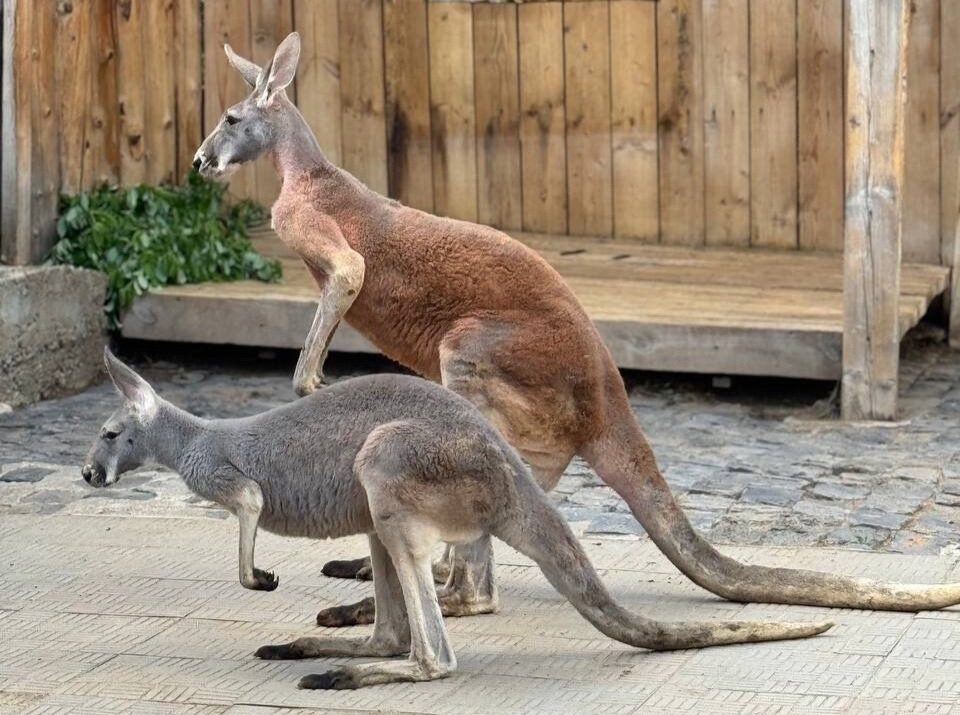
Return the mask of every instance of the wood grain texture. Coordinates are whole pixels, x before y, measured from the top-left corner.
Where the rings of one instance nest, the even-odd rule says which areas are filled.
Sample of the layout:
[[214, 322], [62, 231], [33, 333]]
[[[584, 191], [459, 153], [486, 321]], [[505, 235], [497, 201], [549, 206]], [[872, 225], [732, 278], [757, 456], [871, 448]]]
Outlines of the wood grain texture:
[[173, 75], [174, 59], [173, 55], [175, 18], [172, 0], [155, 0], [144, 4], [144, 20], [142, 36], [145, 69], [144, 78], [144, 134], [146, 145], [146, 178], [150, 183], [171, 182], [175, 179], [176, 165], [176, 94]]
[[[960, 186], [957, 181], [960, 176], [960, 107], [960, 43], [947, 39], [940, 42], [940, 157], [941, 255], [943, 264], [953, 266], [955, 249], [954, 243], [957, 223], [960, 218]], [[940, 38], [954, 38], [960, 37], [960, 2], [941, 2], [940, 13]]]
[[[120, 155], [118, 131], [116, 59], [116, 36], [114, 12], [114, 0], [90, 0], [92, 16], [90, 25], [94, 34], [91, 42], [92, 62], [94, 78], [90, 100], [89, 161], [90, 173], [84, 180], [86, 187], [102, 183], [114, 184], [118, 181], [120, 172]], [[172, 88], [173, 79], [169, 71], [165, 78]], [[47, 85], [49, 90], [54, 80], [52, 71]]]
[[18, 142], [16, 88], [18, 75], [14, 72], [16, 37], [16, 0], [4, 0], [2, 4], [2, 41], [0, 45], [0, 263], [14, 264], [22, 262], [17, 241], [18, 211], [17, 193], [18, 189]]
[[902, 249], [905, 259], [935, 263], [940, 261], [940, 89], [938, 76], [940, 59], [939, 0], [913, 0], [908, 47], [908, 59], [906, 123], [906, 152], [903, 206], [905, 227]]
[[32, 263], [40, 262], [47, 256], [56, 239], [55, 227], [58, 208], [60, 178], [59, 173], [59, 105], [56, 80], [56, 8], [52, 4], [38, 3], [31, 10], [34, 16], [32, 22], [31, 63], [20, 69], [30, 72], [31, 99], [30, 103], [31, 143], [29, 147], [21, 147], [24, 157], [28, 156], [31, 165], [29, 198], [30, 204], [28, 260]]
[[339, 16], [340, 28], [342, 126], [348, 128], [341, 136], [342, 166], [378, 193], [388, 193], [386, 130], [384, 100], [384, 83], [382, 17], [381, 0], [341, 0]]
[[175, 33], [174, 78], [176, 97], [176, 142], [177, 148], [175, 178], [181, 182], [191, 168], [193, 157], [203, 140], [201, 111], [202, 105], [202, 65], [201, 61], [202, 45], [200, 0], [175, 0]]
[[[250, 0], [251, 59], [262, 67], [269, 64], [278, 45], [293, 29], [293, 9], [291, 0]], [[254, 184], [253, 195], [257, 202], [264, 206], [271, 206], [279, 194], [281, 182], [271, 161], [262, 159], [255, 162], [253, 168]], [[296, 102], [296, 86], [294, 83], [287, 92], [290, 100]]]
[[426, 5], [424, 0], [384, 0], [384, 36], [386, 120], [388, 155], [388, 182], [390, 195], [405, 204], [428, 211], [433, 211], [433, 189], [430, 116], [429, 60]]
[[845, 144], [845, 253], [842, 412], [845, 419], [895, 419], [897, 406], [900, 324], [901, 227], [903, 218], [906, 84], [904, 79], [911, 0], [891, 0], [877, 4], [864, 0], [847, 0]]
[[[225, 110], [249, 95], [250, 90], [237, 71], [230, 66], [222, 49], [224, 44], [230, 44], [234, 51], [246, 58], [252, 57], [251, 46], [249, 8], [247, 0], [218, 0], [218, 2], [203, 2], [204, 19], [203, 24], [204, 46], [204, 134], [208, 134], [216, 126]], [[255, 186], [252, 164], [240, 168], [231, 177], [229, 187], [230, 194], [236, 197], [252, 197]]]
[[60, 90], [60, 107], [62, 150], [60, 154], [61, 191], [73, 193], [84, 187], [85, 162], [88, 158], [90, 96], [93, 91], [93, 56], [90, 41], [94, 38], [90, 23], [92, 17], [89, 4], [64, 5], [58, 14], [57, 37], [57, 85]]
[[750, 239], [750, 112], [749, 21], [747, 0], [706, 0], [703, 4], [703, 24], [706, 29], [703, 34], [704, 155], [705, 169], [705, 244], [710, 245], [747, 246]]
[[430, 75], [432, 150], [434, 185], [434, 209], [437, 214], [472, 221], [477, 221], [477, 188], [472, 9], [468, 4], [440, 4], [430, 3], [428, 9], [430, 48]]
[[658, 96], [660, 219], [661, 242], [671, 245], [702, 245], [704, 241], [705, 199], [703, 142], [703, 127], [702, 6], [700, 0], [661, 0], [657, 5], [658, 63]]
[[615, 236], [636, 238], [644, 242], [655, 243], [659, 238], [659, 212], [657, 115], [656, 6], [651, 3], [639, 3], [632, 0], [614, 0], [610, 5], [611, 101], [611, 133], [613, 177], [613, 232]]
[[30, 263], [32, 236], [30, 229], [33, 220], [30, 193], [32, 186], [32, 141], [33, 137], [31, 93], [32, 85], [32, 54], [36, 16], [32, 7], [21, 2], [16, 3], [4, 3], [4, 59], [11, 62], [4, 66], [5, 85], [5, 99], [13, 100], [4, 106], [4, 129], [13, 129], [13, 136], [4, 136], [4, 155], [5, 179], [3, 187], [4, 216], [3, 231], [4, 261], [16, 265]]
[[519, 95], [517, 9], [512, 5], [484, 5], [475, 5], [473, 13], [477, 152], [478, 220], [482, 223], [509, 229], [520, 229], [522, 224], [520, 147], [519, 142]]
[[301, 36], [301, 52], [296, 81], [298, 107], [313, 131], [326, 157], [335, 164], [342, 164], [341, 142], [342, 138], [340, 72], [339, 0], [294, 0], [294, 11], [297, 29]]
[[567, 229], [567, 203], [564, 84], [563, 9], [560, 3], [538, 3], [518, 7], [519, 64], [520, 68], [520, 136], [522, 204], [522, 225], [525, 230], [564, 233]]
[[750, 4], [751, 129], [751, 245], [784, 248], [797, 248], [797, 66], [796, 43], [797, 0], [766, 0]]
[[[144, 65], [142, 35], [143, 15], [143, 3], [135, 0], [120, 0], [115, 7], [115, 21], [117, 46], [116, 55], [120, 161], [120, 180], [127, 185], [143, 183], [146, 179], [144, 124]], [[197, 113], [201, 105], [197, 103]]]
[[807, 0], [798, 4], [798, 198], [799, 245], [801, 249], [843, 251], [843, 0]]
[[566, 86], [566, 137], [568, 204], [568, 231], [577, 235], [609, 236], [613, 229], [613, 185], [610, 120], [610, 24], [608, 3], [575, 3], [564, 6], [565, 70]]

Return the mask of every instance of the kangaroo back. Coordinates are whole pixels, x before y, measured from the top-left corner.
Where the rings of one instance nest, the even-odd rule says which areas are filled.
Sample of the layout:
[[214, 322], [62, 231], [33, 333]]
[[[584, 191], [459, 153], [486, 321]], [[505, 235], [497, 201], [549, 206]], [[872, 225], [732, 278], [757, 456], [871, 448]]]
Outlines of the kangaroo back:
[[798, 623], [713, 621], [709, 622], [658, 622], [633, 613], [619, 606], [609, 594], [578, 541], [563, 518], [522, 467], [517, 479], [518, 506], [493, 529], [493, 534], [536, 562], [552, 585], [593, 625], [607, 636], [632, 646], [656, 650], [670, 650], [738, 643], [810, 637], [828, 630], [833, 624], [829, 622]]

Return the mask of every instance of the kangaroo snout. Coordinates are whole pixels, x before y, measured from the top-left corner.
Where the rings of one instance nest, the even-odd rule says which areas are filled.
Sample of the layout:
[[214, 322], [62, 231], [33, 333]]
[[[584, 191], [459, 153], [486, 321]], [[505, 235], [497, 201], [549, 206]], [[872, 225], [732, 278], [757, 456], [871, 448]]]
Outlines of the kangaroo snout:
[[81, 468], [81, 473], [85, 481], [92, 486], [97, 487], [101, 487], [106, 485], [106, 474], [104, 468], [98, 465], [86, 464]]

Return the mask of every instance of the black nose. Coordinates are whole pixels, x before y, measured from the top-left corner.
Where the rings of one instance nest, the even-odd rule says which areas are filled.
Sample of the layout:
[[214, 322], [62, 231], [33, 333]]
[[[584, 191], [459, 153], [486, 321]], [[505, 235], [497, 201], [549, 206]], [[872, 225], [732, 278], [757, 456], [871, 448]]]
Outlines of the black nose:
[[200, 158], [196, 158], [193, 162], [193, 167], [195, 170], [199, 170], [200, 166], [201, 166], [202, 162]]
[[87, 464], [82, 467], [81, 473], [84, 479], [88, 484], [90, 483], [94, 473], [94, 471], [91, 465]]

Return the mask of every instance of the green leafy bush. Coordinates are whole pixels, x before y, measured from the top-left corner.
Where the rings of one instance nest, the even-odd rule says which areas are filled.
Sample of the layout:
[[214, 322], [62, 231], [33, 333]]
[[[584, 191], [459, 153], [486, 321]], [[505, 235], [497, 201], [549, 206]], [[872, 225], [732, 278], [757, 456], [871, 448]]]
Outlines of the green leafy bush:
[[59, 241], [54, 245], [49, 262], [96, 269], [107, 275], [108, 283], [105, 310], [113, 327], [119, 327], [120, 316], [136, 297], [151, 289], [165, 285], [253, 278], [272, 282], [279, 279], [281, 272], [279, 261], [265, 258], [254, 251], [248, 239], [248, 228], [265, 220], [265, 209], [249, 201], [228, 205], [225, 200], [226, 186], [203, 178], [191, 171], [183, 185], [118, 187], [102, 186], [89, 192], [61, 197], [57, 230]]

